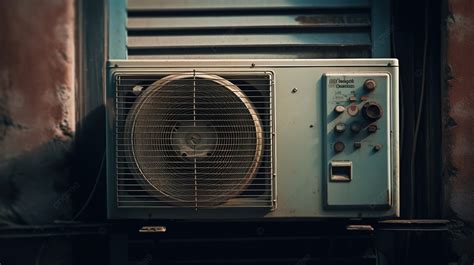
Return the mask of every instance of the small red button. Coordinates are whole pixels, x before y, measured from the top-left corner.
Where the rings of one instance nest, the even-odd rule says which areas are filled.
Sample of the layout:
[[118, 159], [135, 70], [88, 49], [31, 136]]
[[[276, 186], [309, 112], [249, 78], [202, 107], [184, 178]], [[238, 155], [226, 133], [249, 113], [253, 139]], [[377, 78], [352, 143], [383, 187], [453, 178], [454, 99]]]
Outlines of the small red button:
[[349, 105], [351, 106], [347, 107], [347, 113], [351, 116], [355, 116], [359, 113], [359, 109], [357, 105], [353, 104], [355, 105]]

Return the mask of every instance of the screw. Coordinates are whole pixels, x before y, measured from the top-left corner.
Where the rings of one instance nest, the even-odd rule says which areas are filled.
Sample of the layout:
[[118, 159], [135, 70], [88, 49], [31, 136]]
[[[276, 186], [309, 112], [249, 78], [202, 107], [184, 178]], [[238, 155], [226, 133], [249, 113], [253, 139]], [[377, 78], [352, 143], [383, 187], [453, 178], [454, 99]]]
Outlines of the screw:
[[254, 68], [255, 67], [255, 63], [252, 63], [251, 66], [251, 68]]
[[140, 86], [136, 85], [138, 86], [134, 86], [132, 89], [132, 91], [135, 95], [139, 95], [142, 91], [144, 88], [145, 87]]
[[311, 125], [308, 126], [311, 128], [313, 128], [315, 126], [311, 124]]
[[382, 149], [382, 145], [380, 144], [376, 144], [374, 147], [374, 151], [380, 151]]
[[299, 90], [297, 88], [293, 88], [291, 91], [292, 94], [293, 92], [293, 94], [297, 92]]

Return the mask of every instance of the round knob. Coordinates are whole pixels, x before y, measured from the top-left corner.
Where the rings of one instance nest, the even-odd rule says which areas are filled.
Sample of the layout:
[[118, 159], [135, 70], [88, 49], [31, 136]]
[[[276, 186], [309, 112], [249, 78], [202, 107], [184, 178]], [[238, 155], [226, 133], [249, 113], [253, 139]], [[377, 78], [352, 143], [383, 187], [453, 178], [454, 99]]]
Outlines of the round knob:
[[367, 79], [366, 81], [365, 79], [364, 85], [364, 89], [370, 92], [374, 90], [375, 90], [376, 86], [376, 81], [372, 79]]
[[364, 118], [365, 118], [370, 121], [374, 121], [379, 119], [381, 118], [383, 114], [383, 110], [381, 106], [378, 103], [374, 102], [367, 102], [363, 107], [362, 111]]
[[355, 133], [359, 133], [362, 129], [362, 124], [360, 122], [356, 121], [355, 121], [351, 123], [351, 127], [350, 127], [352, 132]]
[[341, 105], [337, 105], [334, 109], [335, 112], [340, 114], [344, 112], [346, 109], [345, 107]]
[[371, 133], [369, 134], [375, 133], [378, 129], [377, 125], [376, 124], [372, 124], [368, 126], [367, 129], [368, 133]]
[[337, 133], [343, 133], [346, 129], [346, 125], [343, 123], [339, 123], [337, 124], [336, 124], [335, 128], [334, 128]]
[[347, 112], [350, 116], [355, 117], [359, 113], [359, 109], [357, 105], [353, 104], [354, 105], [350, 105], [347, 109]]
[[342, 152], [345, 148], [345, 146], [343, 142], [339, 141], [338, 141], [334, 143], [334, 151], [337, 153]]

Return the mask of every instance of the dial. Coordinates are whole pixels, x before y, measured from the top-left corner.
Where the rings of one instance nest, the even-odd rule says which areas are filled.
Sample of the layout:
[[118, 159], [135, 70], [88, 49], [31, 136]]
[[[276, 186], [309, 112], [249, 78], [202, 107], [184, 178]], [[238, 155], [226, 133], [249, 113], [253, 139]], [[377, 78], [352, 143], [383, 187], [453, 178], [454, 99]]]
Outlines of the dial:
[[370, 92], [374, 90], [375, 90], [376, 86], [376, 81], [372, 79], [367, 79], [364, 83], [364, 89]]
[[370, 121], [374, 121], [379, 119], [381, 118], [383, 114], [383, 110], [379, 103], [373, 102], [369, 102], [365, 104], [364, 105], [362, 109], [362, 113], [364, 117], [365, 118]]

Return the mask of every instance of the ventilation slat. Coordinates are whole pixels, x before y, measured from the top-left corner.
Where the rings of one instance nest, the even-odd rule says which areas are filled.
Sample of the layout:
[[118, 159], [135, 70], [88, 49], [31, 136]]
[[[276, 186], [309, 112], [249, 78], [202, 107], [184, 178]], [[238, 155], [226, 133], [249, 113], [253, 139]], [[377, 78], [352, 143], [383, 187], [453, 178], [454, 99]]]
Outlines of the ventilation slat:
[[185, 29], [189, 30], [193, 29], [218, 29], [222, 28], [241, 29], [256, 29], [270, 28], [275, 29], [298, 28], [319, 28], [340, 27], [344, 28], [349, 27], [370, 27], [370, 19], [367, 14], [360, 13], [352, 14], [310, 14], [286, 15], [261, 15], [239, 16], [203, 16], [197, 17], [193, 16], [181, 17], [129, 17], [127, 27], [129, 31], [138, 30], [180, 30]]
[[129, 49], [144, 48], [194, 48], [213, 47], [217, 46], [222, 47], [243, 47], [248, 46], [255, 47], [278, 46], [288, 47], [311, 46], [315, 47], [320, 46], [353, 46], [370, 45], [370, 36], [366, 33], [353, 33], [349, 34], [345, 33], [302, 33], [300, 34], [290, 34], [240, 35], [182, 36], [162, 36], [158, 37], [152, 36], [130, 36], [128, 40], [128, 45]]
[[290, 8], [338, 8], [342, 6], [353, 8], [361, 8], [370, 6], [370, 0], [348, 0], [344, 1], [324, 0], [314, 1], [316, 0], [261, 0], [257, 1], [253, 0], [226, 1], [206, 0], [162, 0], [158, 1], [154, 0], [128, 0], [128, 10], [134, 11], [151, 10], [185, 10], [220, 9], [251, 9], [266, 8], [264, 9], [277, 8], [285, 9]]

